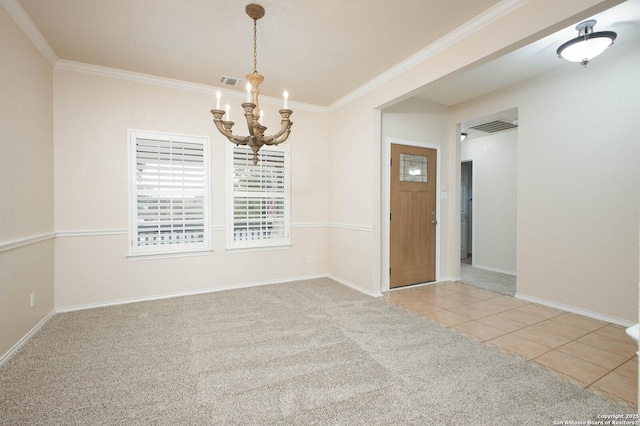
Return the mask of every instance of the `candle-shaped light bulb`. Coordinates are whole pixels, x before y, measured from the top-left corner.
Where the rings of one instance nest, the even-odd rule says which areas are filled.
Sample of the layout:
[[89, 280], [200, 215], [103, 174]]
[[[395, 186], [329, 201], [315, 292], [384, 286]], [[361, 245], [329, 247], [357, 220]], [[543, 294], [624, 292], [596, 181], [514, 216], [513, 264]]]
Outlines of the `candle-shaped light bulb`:
[[218, 90], [216, 92], [216, 109], [219, 110], [220, 108], [221, 93], [221, 92], [222, 91]]
[[283, 109], [287, 109], [288, 103], [288, 97], [289, 95], [287, 90], [285, 89], [283, 93], [284, 102], [284, 106]]
[[246, 84], [247, 98], [246, 102], [249, 103], [251, 102], [251, 94], [252, 86], [250, 82], [247, 82]]
[[259, 124], [263, 125], [264, 110], [262, 110], [260, 111]]
[[230, 114], [230, 105], [228, 104], [225, 105], [226, 115], [227, 116], [226, 119], [227, 121], [231, 121]]

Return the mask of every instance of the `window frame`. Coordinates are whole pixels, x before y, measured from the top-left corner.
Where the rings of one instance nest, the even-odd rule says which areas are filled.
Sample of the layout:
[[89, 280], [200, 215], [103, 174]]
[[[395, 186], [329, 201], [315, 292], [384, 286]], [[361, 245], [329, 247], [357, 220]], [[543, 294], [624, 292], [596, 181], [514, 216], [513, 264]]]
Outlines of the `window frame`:
[[[228, 168], [227, 201], [228, 199], [227, 216], [227, 251], [247, 251], [281, 249], [285, 249], [291, 246], [291, 155], [289, 145], [268, 146], [264, 146], [260, 149], [260, 153], [262, 154], [268, 151], [275, 151], [284, 153], [284, 189], [280, 197], [283, 201], [283, 237], [275, 239], [261, 239], [239, 240], [235, 240], [235, 224], [236, 220], [235, 211], [235, 202], [236, 192], [234, 189], [235, 169], [234, 162], [234, 154], [236, 150], [247, 150], [251, 152], [250, 148], [246, 146], [236, 145], [230, 144], [227, 162]], [[258, 162], [257, 166], [260, 166], [263, 156], [261, 155]], [[264, 198], [269, 197], [270, 192], [264, 192]], [[236, 193], [243, 194], [242, 190]]]
[[[212, 251], [211, 200], [211, 173], [210, 140], [209, 136], [192, 135], [144, 130], [134, 129], [128, 129], [128, 166], [129, 210], [128, 214], [129, 220], [128, 232], [129, 244], [127, 257], [134, 258], [150, 258], [199, 255], [208, 253]], [[199, 190], [193, 190], [184, 194], [195, 194], [203, 196], [203, 237], [201, 242], [193, 243], [180, 242], [176, 243], [144, 245], [138, 244], [138, 194], [145, 191], [138, 188], [137, 171], [138, 158], [137, 141], [142, 139], [162, 141], [170, 143], [177, 142], [198, 144], [202, 146], [203, 188]], [[171, 190], [164, 193], [168, 195], [174, 195], [179, 190]]]

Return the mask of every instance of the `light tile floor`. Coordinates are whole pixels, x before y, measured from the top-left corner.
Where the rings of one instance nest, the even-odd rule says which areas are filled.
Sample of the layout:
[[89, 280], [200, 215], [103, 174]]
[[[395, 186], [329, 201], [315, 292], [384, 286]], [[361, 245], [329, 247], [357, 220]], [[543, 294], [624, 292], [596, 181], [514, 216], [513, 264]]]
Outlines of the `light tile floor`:
[[543, 306], [485, 290], [478, 289], [458, 282], [449, 282], [440, 284], [406, 288], [385, 293], [381, 299], [459, 331], [483, 343], [487, 344], [536, 364], [543, 369], [582, 386], [599, 392], [610, 398], [622, 401], [637, 409], [638, 371], [637, 347], [631, 338], [626, 335], [624, 327]]

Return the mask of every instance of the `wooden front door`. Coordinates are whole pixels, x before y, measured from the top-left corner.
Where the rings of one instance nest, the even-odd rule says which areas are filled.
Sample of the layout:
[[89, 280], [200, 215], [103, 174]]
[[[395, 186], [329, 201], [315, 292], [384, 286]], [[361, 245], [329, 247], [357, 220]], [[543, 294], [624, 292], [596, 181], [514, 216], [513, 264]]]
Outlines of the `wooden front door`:
[[390, 201], [390, 288], [435, 281], [436, 225], [436, 180], [437, 150], [396, 144], [391, 144]]

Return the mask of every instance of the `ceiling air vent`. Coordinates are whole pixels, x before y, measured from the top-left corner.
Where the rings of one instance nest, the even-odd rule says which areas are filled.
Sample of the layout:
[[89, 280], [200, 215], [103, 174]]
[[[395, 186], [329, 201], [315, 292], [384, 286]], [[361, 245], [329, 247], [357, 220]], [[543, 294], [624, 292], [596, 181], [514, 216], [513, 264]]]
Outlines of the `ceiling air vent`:
[[481, 131], [489, 133], [493, 133], [515, 128], [519, 127], [511, 121], [501, 120], [495, 120], [493, 121], [473, 126], [469, 127], [472, 129]]
[[237, 87], [242, 85], [243, 81], [242, 79], [232, 77], [224, 76], [220, 76], [219, 81], [219, 83], [232, 86]]

